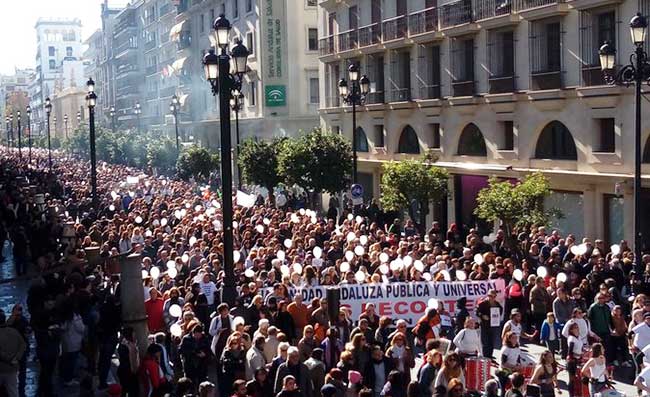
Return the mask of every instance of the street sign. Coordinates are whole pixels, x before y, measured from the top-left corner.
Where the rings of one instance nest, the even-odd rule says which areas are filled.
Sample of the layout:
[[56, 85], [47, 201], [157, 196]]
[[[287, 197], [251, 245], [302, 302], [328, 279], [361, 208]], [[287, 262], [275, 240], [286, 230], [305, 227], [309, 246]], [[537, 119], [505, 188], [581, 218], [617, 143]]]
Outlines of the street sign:
[[269, 85], [265, 87], [266, 106], [271, 107], [286, 106], [286, 86], [282, 85]]
[[353, 184], [351, 187], [350, 191], [352, 199], [353, 205], [359, 205], [363, 203], [363, 186], [359, 184]]

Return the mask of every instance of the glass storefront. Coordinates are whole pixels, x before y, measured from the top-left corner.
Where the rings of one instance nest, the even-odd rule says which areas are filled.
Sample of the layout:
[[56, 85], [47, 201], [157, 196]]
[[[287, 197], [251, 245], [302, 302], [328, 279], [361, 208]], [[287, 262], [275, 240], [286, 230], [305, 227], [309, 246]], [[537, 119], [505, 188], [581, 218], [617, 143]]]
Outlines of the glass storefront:
[[554, 208], [560, 210], [560, 216], [550, 219], [548, 232], [556, 228], [564, 238], [567, 234], [572, 234], [578, 239], [584, 238], [584, 221], [583, 194], [580, 192], [552, 191], [550, 195], [545, 198], [544, 205], [547, 210]]

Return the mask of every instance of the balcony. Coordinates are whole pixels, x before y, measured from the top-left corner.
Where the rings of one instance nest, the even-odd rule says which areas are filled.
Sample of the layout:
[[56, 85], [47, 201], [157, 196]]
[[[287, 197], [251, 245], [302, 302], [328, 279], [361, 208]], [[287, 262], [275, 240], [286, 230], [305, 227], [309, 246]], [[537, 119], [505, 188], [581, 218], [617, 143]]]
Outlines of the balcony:
[[453, 81], [452, 86], [453, 96], [459, 97], [462, 96], [473, 96], [475, 92], [475, 81]]
[[419, 91], [419, 99], [439, 99], [441, 96], [441, 88], [439, 84], [435, 84], [433, 85], [424, 85], [420, 86]]
[[603, 77], [603, 73], [600, 65], [583, 65], [581, 70], [582, 74], [583, 86], [593, 86], [602, 85], [606, 84]]
[[151, 65], [146, 67], [145, 72], [146, 76], [154, 75], [155, 74], [159, 72], [159, 70], [158, 65]]
[[530, 9], [542, 7], [552, 5], [565, 2], [562, 0], [515, 0], [515, 6], [516, 10], [520, 11]]
[[335, 52], [335, 39], [334, 35], [332, 35], [319, 39], [319, 52], [321, 56], [334, 54]]
[[472, 22], [472, 6], [471, 1], [465, 0], [455, 2], [443, 5], [440, 9], [440, 27], [441, 29]]
[[150, 91], [146, 93], [146, 99], [149, 100], [153, 100], [158, 98], [158, 93], [155, 91]]
[[115, 52], [115, 57], [117, 58], [123, 56], [129, 51], [133, 50], [137, 50], [137, 43], [135, 43], [131, 41], [127, 41], [123, 43], [116, 47]]
[[385, 94], [383, 90], [379, 91], [377, 91], [369, 93], [366, 97], [366, 104], [380, 104], [385, 102]]
[[116, 69], [116, 78], [120, 78], [125, 76], [131, 73], [139, 71], [137, 65], [131, 64], [124, 64], [119, 66]]
[[351, 50], [356, 48], [358, 43], [358, 32], [355, 28], [344, 32], [342, 32], [337, 35], [338, 41], [338, 51], [346, 51]]
[[144, 48], [145, 51], [149, 51], [156, 48], [157, 46], [157, 42], [156, 40], [152, 40], [145, 43]]
[[499, 77], [491, 77], [488, 79], [489, 85], [489, 93], [491, 94], [506, 93], [515, 92], [515, 80], [514, 76], [501, 76]]
[[359, 46], [364, 47], [376, 44], [380, 42], [382, 37], [381, 27], [381, 23], [376, 23], [359, 28], [358, 39], [359, 37]]
[[495, 17], [500, 16], [511, 14], [515, 10], [513, 9], [512, 0], [474, 0], [474, 16], [475, 20], [482, 20]]
[[438, 30], [438, 11], [436, 7], [432, 7], [421, 11], [410, 14], [408, 24], [409, 36], [412, 36]]
[[540, 71], [532, 72], [531, 74], [532, 90], [545, 90], [562, 88], [562, 70], [550, 70], [548, 71]]
[[411, 89], [407, 87], [408, 88], [394, 88], [390, 90], [390, 102], [402, 102], [411, 101], [412, 99], [411, 93]]
[[403, 15], [383, 21], [383, 37], [384, 41], [388, 41], [400, 39], [405, 37], [407, 33], [407, 17]]

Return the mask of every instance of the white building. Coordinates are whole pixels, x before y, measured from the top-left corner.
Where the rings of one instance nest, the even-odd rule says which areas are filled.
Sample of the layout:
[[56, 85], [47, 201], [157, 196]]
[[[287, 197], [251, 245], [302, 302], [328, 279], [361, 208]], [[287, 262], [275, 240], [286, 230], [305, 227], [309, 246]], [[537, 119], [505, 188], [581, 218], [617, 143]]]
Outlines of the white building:
[[[420, 0], [319, 0], [321, 124], [352, 137], [351, 107], [341, 106], [337, 93], [337, 80], [347, 76], [347, 64], [356, 61], [371, 80], [373, 92], [357, 113], [360, 181], [370, 196], [378, 197], [382, 162], [413, 157], [430, 149], [439, 156], [439, 164], [452, 172], [449, 199], [433, 208], [433, 217], [444, 224], [482, 225], [473, 214], [477, 192], [487, 184], [487, 177], [518, 178], [536, 169], [549, 176], [554, 192], [546, 204], [560, 208], [566, 218], [554, 221], [554, 226], [579, 237], [605, 238], [611, 245], [623, 238], [633, 242], [634, 102], [633, 90], [603, 85], [597, 51], [602, 42], [609, 39], [618, 49], [618, 63], [625, 64], [633, 50], [627, 23], [637, 11], [650, 15], [650, 0], [472, 0], [450, 1]], [[650, 247], [650, 196], [649, 165], [643, 164], [643, 236], [646, 248]], [[644, 162], [650, 162], [650, 118], [643, 117]]]

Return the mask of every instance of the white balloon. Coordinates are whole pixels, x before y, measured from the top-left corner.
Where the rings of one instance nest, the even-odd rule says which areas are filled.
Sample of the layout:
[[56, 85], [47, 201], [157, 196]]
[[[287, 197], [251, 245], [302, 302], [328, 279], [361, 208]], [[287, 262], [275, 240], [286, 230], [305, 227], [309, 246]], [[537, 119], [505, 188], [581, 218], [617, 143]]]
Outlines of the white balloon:
[[168, 269], [171, 269], [176, 267], [175, 261], [171, 260], [167, 261], [166, 265]]
[[363, 271], [360, 270], [355, 273], [355, 278], [358, 283], [362, 283], [365, 281], [366, 275]]
[[484, 261], [483, 255], [480, 254], [480, 253], [476, 253], [474, 257], [474, 262], [479, 265], [481, 265]]
[[363, 222], [363, 218], [360, 216], [356, 216], [355, 220], [357, 224], [361, 224]]
[[177, 277], [178, 273], [175, 267], [173, 268], [169, 268], [167, 272], [169, 276], [173, 279]]
[[456, 279], [459, 281], [466, 281], [467, 279], [467, 275], [465, 271], [463, 270], [457, 270], [456, 273]]
[[350, 221], [354, 219], [353, 213], [352, 215], [351, 213], [347, 215], [347, 219]]
[[284, 275], [290, 275], [291, 272], [289, 267], [290, 266], [282, 264], [280, 269], [283, 276]]
[[238, 263], [239, 262], [241, 258], [241, 254], [240, 251], [236, 250], [234, 250], [233, 253], [233, 259], [234, 263]]
[[402, 265], [396, 260], [395, 260], [390, 263], [390, 270], [394, 271], [395, 272], [401, 270]]
[[572, 245], [570, 249], [570, 252], [574, 255], [576, 256], [579, 255], [580, 250], [578, 246], [576, 245]]
[[262, 225], [257, 225], [256, 227], [256, 231], [259, 233], [264, 233], [264, 226]]
[[316, 224], [317, 223], [317, 219], [316, 216], [314, 216], [310, 218], [310, 222], [313, 224]]
[[299, 263], [294, 263], [292, 267], [293, 267], [293, 271], [298, 273], [301, 274], [302, 274], [303, 268], [301, 264]]
[[284, 261], [286, 257], [285, 251], [279, 250], [276, 255], [278, 256], [276, 257], [282, 261]]
[[538, 277], [540, 277], [544, 278], [548, 275], [548, 271], [546, 267], [544, 266], [540, 266], [539, 268], [538, 266], [536, 273]]
[[145, 237], [151, 237], [152, 235], [152, 231], [148, 229], [148, 230], [145, 231]]
[[349, 232], [346, 237], [346, 239], [349, 243], [350, 242], [356, 239], [356, 234], [353, 232]]
[[432, 280], [432, 276], [429, 272], [423, 274], [423, 278], [427, 281], [431, 281]]
[[110, 212], [111, 211], [115, 211], [115, 206], [111, 204], [109, 207]]
[[182, 255], [181, 259], [183, 263], [188, 263], [189, 259], [189, 255], [185, 253], [185, 254]]
[[432, 298], [428, 300], [427, 304], [427, 308], [430, 309], [437, 309], [438, 307], [438, 300], [434, 298]]
[[168, 225], [166, 224], [168, 223], [167, 218], [162, 218], [160, 222], [160, 225], [164, 227], [164, 226]]
[[190, 203], [186, 203], [185, 206], [186, 209], [188, 209], [192, 206], [191, 205]]
[[170, 328], [170, 333], [175, 337], [180, 337], [182, 334], [182, 329], [180, 325], [176, 323], [174, 324], [172, 324]]
[[159, 268], [154, 266], [150, 270], [150, 274], [153, 279], [158, 279], [160, 275], [160, 270]]
[[363, 235], [359, 237], [360, 244], [365, 246], [368, 242], [368, 237], [365, 235]]
[[293, 246], [293, 241], [290, 239], [285, 239], [284, 242], [284, 246], [289, 249]]
[[187, 214], [187, 210], [185, 209], [181, 209], [180, 211], [181, 217], [185, 217]]
[[409, 255], [408, 255], [403, 258], [402, 257], [402, 261], [405, 267], [410, 267], [413, 263], [413, 258]]
[[315, 216], [315, 214], [312, 210], [308, 209], [306, 209], [304, 213], [304, 215], [308, 216], [309, 217]]
[[255, 274], [254, 270], [250, 269], [246, 269], [244, 273], [244, 275], [248, 278], [252, 278], [256, 275]]
[[346, 273], [350, 270], [350, 266], [348, 262], [342, 262], [340, 266], [340, 269], [341, 273]]
[[180, 210], [176, 210], [174, 213], [174, 216], [178, 219], [180, 220], [182, 218], [182, 214]]
[[414, 262], [414, 266], [417, 271], [422, 272], [424, 271], [424, 264], [421, 260], [417, 260]]
[[306, 213], [305, 209], [303, 208], [302, 207], [299, 211], [299, 214], [302, 216], [304, 216]]
[[389, 282], [389, 280], [386, 275], [382, 275], [382, 283], [384, 284], [388, 284]]
[[267, 226], [271, 223], [270, 219], [266, 218], [264, 218], [263, 221], [264, 225], [268, 225]]
[[112, 191], [111, 194], [111, 196], [113, 200], [117, 199], [118, 195], [115, 191]]
[[383, 274], [387, 274], [390, 270], [388, 266], [384, 263], [379, 266], [379, 271]]
[[365, 254], [365, 250], [363, 246], [359, 245], [355, 247], [354, 250], [355, 255], [359, 256], [363, 256]]
[[562, 272], [559, 272], [557, 276], [557, 281], [560, 282], [566, 282], [568, 278], [566, 274]]
[[579, 250], [579, 255], [585, 255], [588, 249], [587, 245], [583, 243], [578, 246]]
[[610, 248], [612, 255], [618, 255], [620, 252], [620, 246], [617, 244], [612, 244]]
[[300, 218], [294, 213], [292, 213], [290, 219], [291, 217], [291, 222], [296, 224], [300, 222]]
[[321, 248], [317, 246], [313, 248], [313, 254], [315, 258], [321, 258], [322, 254], [322, 248]]
[[197, 240], [198, 239], [194, 236], [191, 236], [189, 240], [189, 244], [191, 247], [195, 245]]
[[170, 316], [177, 318], [181, 317], [182, 313], [182, 309], [179, 304], [174, 304], [170, 306], [169, 311]]
[[141, 216], [137, 216], [135, 219], [135, 221], [137, 224], [141, 224], [143, 222], [143, 218]]
[[348, 261], [352, 261], [354, 257], [354, 252], [350, 251], [346, 251], [345, 255], [345, 259]]
[[390, 259], [388, 254], [384, 252], [382, 252], [379, 256], [379, 258], [382, 263], [387, 263], [389, 259]]
[[442, 274], [445, 281], [451, 281], [451, 276], [448, 270], [442, 270], [441, 273]]
[[513, 272], [513, 278], [518, 281], [522, 281], [524, 275], [522, 270], [520, 269], [515, 269]]
[[233, 227], [233, 229], [238, 229], [239, 224], [238, 223], [237, 221], [233, 221], [232, 225]]
[[149, 277], [149, 274], [147, 270], [144, 269], [141, 271], [142, 279], [148, 278], [146, 277]]
[[196, 205], [194, 208], [194, 209], [196, 212], [200, 212], [202, 210], [202, 206], [200, 205]]

